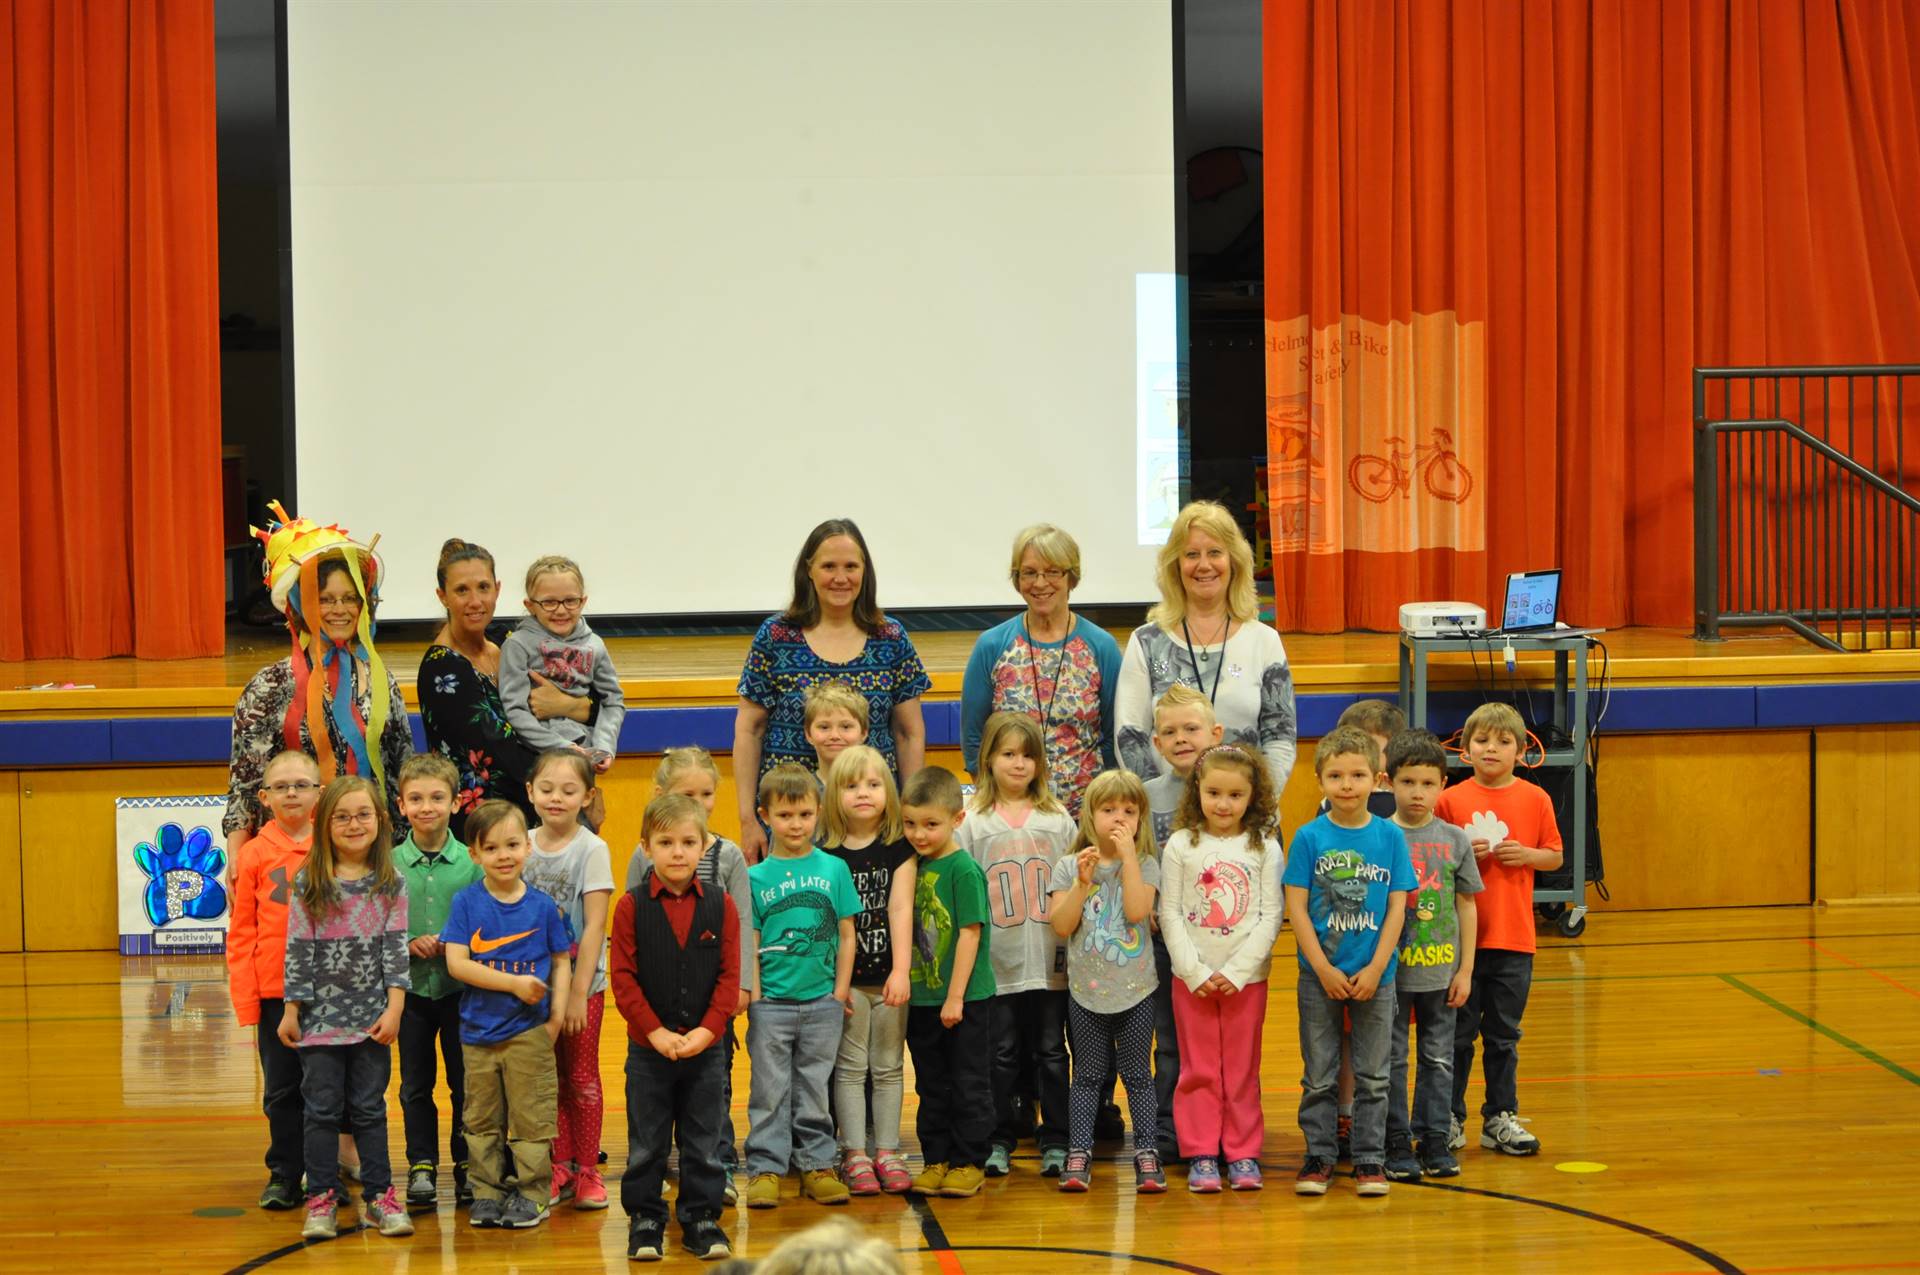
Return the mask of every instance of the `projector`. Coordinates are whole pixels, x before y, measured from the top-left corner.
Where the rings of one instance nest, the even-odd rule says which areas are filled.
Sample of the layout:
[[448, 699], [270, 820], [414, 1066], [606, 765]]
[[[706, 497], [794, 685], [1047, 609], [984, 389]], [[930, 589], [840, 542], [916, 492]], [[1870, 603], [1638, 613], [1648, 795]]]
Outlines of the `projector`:
[[1484, 608], [1469, 603], [1454, 601], [1416, 602], [1403, 604], [1398, 614], [1403, 633], [1417, 637], [1482, 632], [1487, 624]]

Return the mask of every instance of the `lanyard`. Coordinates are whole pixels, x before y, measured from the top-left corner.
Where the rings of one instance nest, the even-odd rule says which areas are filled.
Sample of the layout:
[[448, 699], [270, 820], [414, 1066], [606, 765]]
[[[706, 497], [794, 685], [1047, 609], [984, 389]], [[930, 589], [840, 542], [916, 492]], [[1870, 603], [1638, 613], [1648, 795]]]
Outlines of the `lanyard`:
[[1043, 744], [1050, 745], [1054, 704], [1057, 700], [1068, 644], [1072, 636], [1072, 628], [1070, 624], [1067, 636], [1062, 642], [1053, 677], [1052, 693], [1043, 703], [1040, 692], [1039, 651], [1023, 616], [1023, 632], [1029, 647], [1030, 672], [1032, 678], [1036, 707], [1042, 710], [1042, 734]]
[[[1210, 703], [1217, 703], [1217, 692], [1227, 659], [1225, 651], [1226, 629], [1222, 629], [1222, 647], [1220, 663], [1215, 672], [1212, 689], [1208, 690], [1198, 660], [1192, 637], [1185, 619], [1182, 618], [1182, 630], [1196, 681], [1196, 689], [1206, 690]], [[1227, 628], [1231, 625], [1230, 616]]]

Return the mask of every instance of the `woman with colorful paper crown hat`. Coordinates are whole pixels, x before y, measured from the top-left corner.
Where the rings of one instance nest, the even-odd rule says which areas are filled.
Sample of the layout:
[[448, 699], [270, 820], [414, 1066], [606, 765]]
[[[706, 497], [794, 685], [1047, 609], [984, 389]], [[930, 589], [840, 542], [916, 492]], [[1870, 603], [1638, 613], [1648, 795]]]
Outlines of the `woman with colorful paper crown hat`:
[[400, 690], [372, 642], [382, 565], [372, 542], [361, 544], [339, 527], [290, 518], [277, 501], [269, 505], [278, 520], [254, 533], [265, 545], [265, 576], [275, 607], [286, 614], [292, 649], [290, 655], [261, 670], [249, 681], [234, 710], [229, 798], [222, 826], [231, 855], [263, 819], [256, 795], [267, 762], [280, 751], [294, 748], [315, 757], [326, 782], [341, 774], [364, 774], [386, 795], [398, 822], [397, 781], [399, 765], [412, 751], [412, 736]]

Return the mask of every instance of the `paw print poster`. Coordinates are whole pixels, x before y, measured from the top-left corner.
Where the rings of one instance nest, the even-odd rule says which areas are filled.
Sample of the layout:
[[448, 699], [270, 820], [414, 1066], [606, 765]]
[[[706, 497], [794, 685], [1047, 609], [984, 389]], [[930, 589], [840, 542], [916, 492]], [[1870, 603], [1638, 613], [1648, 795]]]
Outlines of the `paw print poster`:
[[219, 829], [226, 802], [224, 796], [116, 798], [115, 858], [117, 875], [119, 952], [123, 955], [224, 951], [230, 909], [226, 886], [229, 868]]

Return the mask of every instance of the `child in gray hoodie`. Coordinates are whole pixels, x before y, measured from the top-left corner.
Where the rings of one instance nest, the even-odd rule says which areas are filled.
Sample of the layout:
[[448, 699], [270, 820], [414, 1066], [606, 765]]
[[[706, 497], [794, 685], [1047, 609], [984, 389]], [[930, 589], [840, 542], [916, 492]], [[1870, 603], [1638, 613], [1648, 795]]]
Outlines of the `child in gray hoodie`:
[[[589, 755], [597, 772], [606, 772], [612, 763], [625, 713], [624, 696], [606, 646], [581, 615], [586, 602], [583, 572], [567, 557], [549, 556], [537, 560], [527, 569], [525, 606], [530, 615], [521, 619], [501, 643], [498, 684], [509, 724], [534, 749], [571, 747]], [[590, 697], [597, 708], [591, 726], [565, 718], [538, 720], [530, 709], [533, 674], [539, 674], [567, 694]]]

